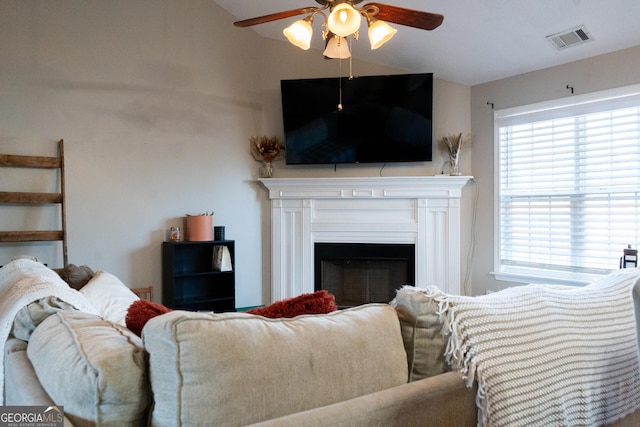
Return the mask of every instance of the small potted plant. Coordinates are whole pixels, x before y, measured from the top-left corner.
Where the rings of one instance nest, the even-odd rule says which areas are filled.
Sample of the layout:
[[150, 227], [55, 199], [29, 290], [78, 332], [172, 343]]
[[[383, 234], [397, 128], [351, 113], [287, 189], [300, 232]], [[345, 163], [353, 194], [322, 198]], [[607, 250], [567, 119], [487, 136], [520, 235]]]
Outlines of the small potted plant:
[[213, 218], [214, 212], [210, 211], [194, 215], [186, 214], [186, 241], [213, 241]]

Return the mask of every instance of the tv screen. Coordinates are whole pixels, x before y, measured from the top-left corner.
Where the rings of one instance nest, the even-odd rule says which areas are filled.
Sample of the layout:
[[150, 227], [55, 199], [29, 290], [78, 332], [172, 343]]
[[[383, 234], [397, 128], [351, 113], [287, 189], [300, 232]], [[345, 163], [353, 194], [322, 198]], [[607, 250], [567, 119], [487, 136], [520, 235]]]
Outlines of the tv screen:
[[433, 75], [429, 73], [377, 76], [281, 80], [281, 90], [287, 164], [322, 164], [432, 161], [432, 117]]

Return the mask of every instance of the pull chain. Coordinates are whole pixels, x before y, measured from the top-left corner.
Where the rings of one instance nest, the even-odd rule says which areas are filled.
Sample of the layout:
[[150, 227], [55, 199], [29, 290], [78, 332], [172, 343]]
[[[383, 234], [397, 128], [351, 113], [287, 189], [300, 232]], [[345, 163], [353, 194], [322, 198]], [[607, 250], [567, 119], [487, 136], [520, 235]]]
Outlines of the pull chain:
[[337, 108], [339, 112], [343, 110], [342, 101], [342, 58], [340, 58], [339, 61], [339, 102], [337, 106]]
[[[353, 79], [352, 66], [352, 57], [351, 53], [350, 53], [349, 58], [349, 78], [350, 80]], [[352, 42], [353, 38], [349, 39], [349, 52], [351, 52], [353, 52], [352, 47]]]
[[[342, 98], [342, 57], [339, 60], [339, 102], [337, 106], [338, 111], [343, 111]], [[349, 58], [349, 80], [353, 80], [352, 63], [352, 56], [350, 53]], [[349, 52], [352, 52], [352, 39], [348, 39], [349, 47]], [[346, 42], [346, 37], [345, 40]]]

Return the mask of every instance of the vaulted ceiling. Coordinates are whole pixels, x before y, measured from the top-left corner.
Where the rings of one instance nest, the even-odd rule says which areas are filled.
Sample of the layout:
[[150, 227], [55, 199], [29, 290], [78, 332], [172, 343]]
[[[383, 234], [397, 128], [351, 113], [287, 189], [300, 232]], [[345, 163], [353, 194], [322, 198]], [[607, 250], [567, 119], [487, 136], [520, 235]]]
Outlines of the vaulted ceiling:
[[[640, 45], [640, 0], [398, 0], [379, 1], [378, 2], [411, 9], [433, 12], [444, 15], [444, 23], [432, 32], [391, 24], [399, 31], [390, 41], [375, 51], [371, 51], [366, 35], [366, 23], [361, 26], [362, 37], [351, 45], [354, 58], [405, 69], [409, 72], [433, 72], [437, 78], [469, 85], [474, 85]], [[212, 0], [239, 20], [307, 6], [318, 6], [315, 0]], [[574, 29], [582, 25], [592, 40], [560, 49], [548, 40], [548, 36]], [[246, 28], [242, 31], [255, 31], [262, 36], [288, 43], [281, 30], [304, 15]], [[321, 35], [323, 29], [320, 18], [313, 23], [314, 35], [309, 55], [320, 55], [324, 45]], [[360, 5], [365, 5], [369, 1], [365, 0]]]

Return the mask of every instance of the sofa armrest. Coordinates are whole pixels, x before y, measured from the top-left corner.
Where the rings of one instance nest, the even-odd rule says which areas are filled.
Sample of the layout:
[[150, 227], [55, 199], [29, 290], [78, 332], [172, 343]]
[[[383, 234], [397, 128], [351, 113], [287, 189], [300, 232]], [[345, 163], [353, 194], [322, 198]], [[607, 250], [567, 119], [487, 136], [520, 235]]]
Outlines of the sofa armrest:
[[26, 354], [27, 342], [14, 338], [9, 338], [5, 346], [4, 362], [5, 376], [5, 401], [0, 403], [4, 405], [53, 405], [54, 403], [44, 389], [42, 388], [32, 365]]
[[373, 425], [407, 427], [449, 426], [454, 427], [473, 427], [477, 426], [476, 387], [467, 388], [461, 374], [456, 372], [448, 372], [334, 404], [297, 413], [251, 425], [255, 427], [296, 427], [302, 425], [306, 427], [323, 427], [329, 425], [333, 427], [368, 427]]

